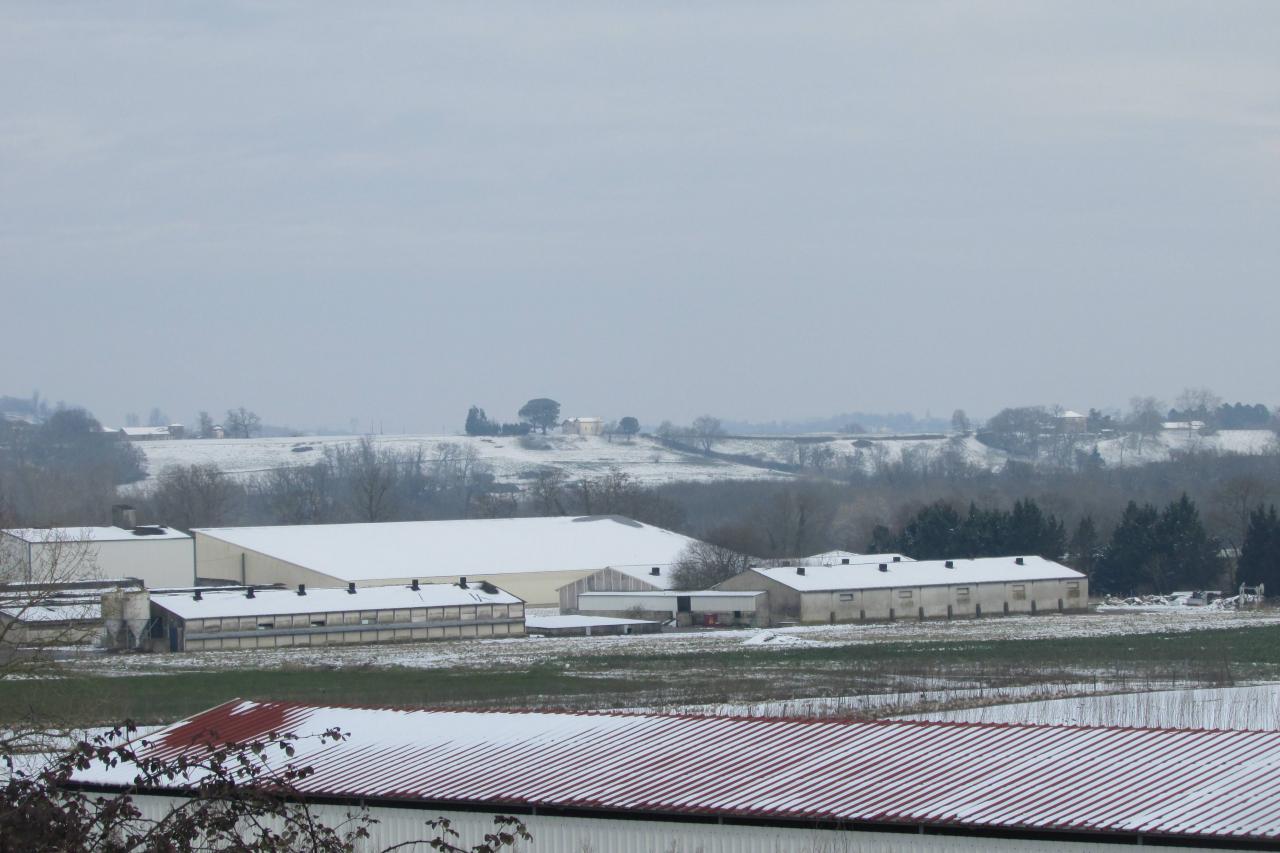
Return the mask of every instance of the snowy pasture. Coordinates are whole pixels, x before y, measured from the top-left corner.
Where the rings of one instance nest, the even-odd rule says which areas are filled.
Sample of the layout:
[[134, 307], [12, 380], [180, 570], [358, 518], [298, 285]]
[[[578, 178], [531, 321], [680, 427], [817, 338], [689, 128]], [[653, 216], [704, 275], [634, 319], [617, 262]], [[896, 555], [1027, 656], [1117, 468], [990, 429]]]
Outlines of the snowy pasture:
[[1235, 687], [1186, 689], [1055, 698], [985, 705], [957, 710], [941, 710], [905, 715], [900, 719], [992, 723], [1040, 724], [1266, 730], [1280, 730], [1280, 683]]
[[[551, 467], [563, 470], [570, 479], [593, 478], [618, 469], [646, 486], [678, 481], [745, 480], [790, 477], [784, 473], [673, 450], [640, 436], [630, 442], [594, 437], [553, 434], [532, 436], [532, 444], [546, 449], [527, 448], [518, 437], [474, 437], [462, 435], [379, 435], [370, 437], [377, 447], [401, 451], [421, 451], [427, 465], [449, 445], [474, 450], [478, 460], [490, 468], [498, 482], [511, 485], [523, 484], [538, 468]], [[138, 443], [146, 456], [151, 480], [167, 465], [213, 464], [233, 476], [248, 478], [275, 468], [312, 464], [322, 458], [326, 448], [353, 444], [361, 439], [360, 435], [305, 438], [274, 438], [156, 441]]]

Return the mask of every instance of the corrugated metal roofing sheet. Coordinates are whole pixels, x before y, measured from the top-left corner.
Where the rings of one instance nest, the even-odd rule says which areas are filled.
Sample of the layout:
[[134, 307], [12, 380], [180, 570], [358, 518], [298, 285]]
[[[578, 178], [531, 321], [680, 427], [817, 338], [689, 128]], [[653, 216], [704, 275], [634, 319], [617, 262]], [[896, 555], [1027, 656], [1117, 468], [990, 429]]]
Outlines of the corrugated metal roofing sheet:
[[[351, 736], [338, 743], [299, 742], [296, 763], [316, 770], [300, 787], [313, 795], [456, 803], [499, 809], [520, 806], [791, 820], [816, 820], [980, 830], [1060, 831], [1262, 840], [1280, 837], [1280, 732], [1146, 729], [902, 722], [852, 722], [604, 713], [467, 712], [340, 708], [234, 701], [152, 734], [147, 755], [174, 756], [202, 738], [243, 741], [274, 731], [313, 735], [336, 726]], [[82, 772], [80, 782], [126, 784], [134, 777], [126, 767]]]

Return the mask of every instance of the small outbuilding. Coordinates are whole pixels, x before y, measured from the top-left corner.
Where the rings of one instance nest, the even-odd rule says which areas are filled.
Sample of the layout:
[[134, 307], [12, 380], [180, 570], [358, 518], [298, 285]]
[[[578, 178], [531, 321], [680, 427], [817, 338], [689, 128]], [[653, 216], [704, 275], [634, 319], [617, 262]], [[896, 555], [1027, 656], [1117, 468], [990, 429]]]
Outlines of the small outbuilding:
[[922, 561], [906, 560], [824, 566], [785, 566], [752, 568], [716, 586], [718, 590], [765, 590], [768, 594], [768, 611], [774, 622], [828, 623], [876, 620], [976, 617], [1018, 613], [1065, 612], [1086, 609], [1088, 600], [1088, 577], [1061, 564], [1036, 556]]
[[526, 617], [526, 631], [530, 634], [549, 636], [609, 636], [656, 633], [660, 631], [660, 623], [655, 621], [616, 617], [577, 615], [556, 615], [552, 616]]
[[678, 626], [764, 626], [769, 624], [769, 610], [768, 597], [762, 590], [705, 590], [693, 591], [659, 590], [644, 592], [589, 592], [578, 595], [580, 613], [589, 615], [634, 618], [673, 623]]
[[158, 593], [151, 596], [152, 649], [177, 652], [219, 649], [241, 649], [518, 636], [524, 635], [524, 604], [519, 598], [487, 583], [462, 580], [455, 584], [418, 584], [357, 588], [353, 583], [346, 589], [298, 589], [218, 588], [195, 589], [189, 592]]
[[7, 645], [28, 646], [70, 645], [91, 643], [97, 640], [102, 630], [103, 616], [100, 602], [104, 594], [127, 590], [142, 591], [142, 582], [132, 579], [112, 579], [59, 583], [14, 583], [0, 584], [0, 641]]

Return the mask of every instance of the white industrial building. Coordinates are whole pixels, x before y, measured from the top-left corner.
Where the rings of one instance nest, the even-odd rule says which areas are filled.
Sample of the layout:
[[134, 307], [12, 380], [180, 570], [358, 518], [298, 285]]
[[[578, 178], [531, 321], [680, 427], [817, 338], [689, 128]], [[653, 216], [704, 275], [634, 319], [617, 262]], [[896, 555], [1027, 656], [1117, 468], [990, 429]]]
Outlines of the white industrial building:
[[922, 561], [898, 560], [828, 565], [755, 567], [716, 586], [722, 590], [766, 590], [772, 622], [826, 623], [875, 620], [975, 617], [1020, 613], [1063, 612], [1085, 609], [1088, 601], [1088, 581], [1086, 575], [1054, 562], [1036, 556]]
[[[376, 822], [360, 850], [378, 850], [424, 838], [424, 821], [446, 815], [460, 834], [456, 843], [469, 849], [494, 829], [494, 815], [516, 815], [533, 837], [517, 848], [525, 853], [679, 851], [782, 853], [925, 851], [1102, 851], [1120, 845], [1188, 849], [1207, 847], [1274, 849], [1280, 834], [1280, 732], [879, 721], [812, 720], [620, 713], [574, 713], [346, 708], [235, 700], [150, 734], [137, 747], [141, 759], [187, 757], [196, 765], [227, 739], [249, 742], [275, 732], [295, 737], [291, 759], [273, 749], [261, 753], [272, 769], [311, 768], [294, 786], [315, 819], [337, 826], [363, 807]], [[196, 779], [140, 778], [138, 764], [93, 764], [73, 776], [76, 786], [109, 796], [128, 792], [145, 819], [161, 819], [182, 801]], [[336, 743], [316, 737], [334, 728], [347, 735]]]
[[701, 590], [695, 591], [653, 590], [641, 592], [585, 592], [578, 595], [578, 612], [588, 615], [635, 618], [674, 623], [679, 626], [766, 626], [770, 624], [769, 597], [763, 590]]
[[380, 586], [418, 579], [424, 582], [455, 582], [459, 577], [493, 583], [534, 606], [558, 605], [560, 588], [608, 567], [621, 574], [644, 579], [655, 567], [672, 564], [695, 539], [618, 516], [584, 516], [199, 529], [194, 530], [197, 577], [245, 585], [302, 584], [312, 587]]
[[108, 578], [136, 578], [150, 588], [190, 586], [195, 582], [193, 541], [190, 535], [172, 528], [135, 524], [130, 510], [122, 514], [117, 512], [117, 524], [112, 526], [8, 529], [0, 532], [0, 579], [42, 583], [59, 583]]
[[408, 585], [312, 589], [198, 588], [187, 592], [157, 593], [150, 597], [153, 649], [173, 651], [243, 649], [520, 636], [524, 634], [524, 605], [520, 599], [483, 581], [463, 584], [421, 584], [415, 581]]

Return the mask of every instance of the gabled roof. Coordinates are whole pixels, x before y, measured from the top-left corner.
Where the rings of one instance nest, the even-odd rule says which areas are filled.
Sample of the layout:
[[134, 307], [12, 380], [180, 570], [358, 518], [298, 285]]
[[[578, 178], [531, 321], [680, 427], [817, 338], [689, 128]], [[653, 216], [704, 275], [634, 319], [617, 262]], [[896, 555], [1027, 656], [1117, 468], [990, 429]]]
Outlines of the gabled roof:
[[245, 590], [221, 591], [214, 587], [201, 590], [199, 601], [190, 593], [153, 593], [151, 603], [185, 620], [245, 616], [289, 615], [310, 613], [421, 608], [484, 604], [521, 604], [520, 598], [499, 589], [495, 592], [485, 592], [479, 584], [470, 584], [464, 589], [455, 584], [422, 584], [416, 592], [407, 585], [360, 587], [353, 595], [344, 589], [307, 589], [305, 596], [288, 589], [255, 589], [253, 598], [248, 598]]
[[521, 518], [198, 529], [194, 531], [346, 582], [386, 578], [475, 576], [581, 570], [593, 571], [608, 567], [643, 579], [652, 566], [671, 564], [694, 539], [619, 516], [582, 516], [578, 517]]
[[860, 564], [821, 566], [807, 566], [803, 575], [794, 567], [762, 567], [749, 570], [796, 590], [805, 592], [1008, 582], [1060, 579], [1084, 579], [1084, 575], [1063, 565], [1039, 557], [1029, 556], [1024, 558], [1007, 557], [922, 561], [882, 559]]
[[[139, 751], [144, 758], [171, 759], [187, 751], [203, 752], [210, 740], [247, 742], [274, 732], [296, 734], [294, 765], [314, 770], [297, 784], [303, 794], [354, 801], [361, 799], [420, 803], [425, 811], [447, 804], [501, 812], [505, 808], [571, 809], [588, 816], [624, 813], [694, 819], [741, 818], [765, 821], [831, 821], [861, 827], [971, 832], [980, 835], [1020, 832], [1071, 832], [1132, 841], [1141, 834], [1189, 841], [1216, 839], [1272, 841], [1280, 837], [1280, 731], [1212, 731], [912, 722], [856, 722], [608, 713], [477, 712], [325, 707], [235, 700], [147, 736]], [[128, 765], [94, 766], [75, 775], [75, 781], [95, 786], [131, 785], [137, 771]], [[335, 726], [350, 736], [323, 744], [314, 737]]]

